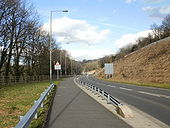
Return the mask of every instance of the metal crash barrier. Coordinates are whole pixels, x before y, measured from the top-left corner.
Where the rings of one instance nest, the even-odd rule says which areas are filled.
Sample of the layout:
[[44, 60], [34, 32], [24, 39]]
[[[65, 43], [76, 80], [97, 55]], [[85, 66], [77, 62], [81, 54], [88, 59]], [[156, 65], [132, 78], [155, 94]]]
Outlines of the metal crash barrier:
[[39, 107], [43, 107], [43, 103], [45, 99], [46, 101], [47, 97], [52, 90], [55, 86], [54, 84], [51, 84], [41, 95], [39, 99], [36, 101], [34, 101], [34, 105], [32, 107], [24, 116], [20, 116], [20, 120], [19, 123], [14, 127], [17, 128], [27, 128], [31, 122], [33, 118], [37, 119], [38, 115], [37, 112]]
[[122, 104], [115, 98], [107, 92], [102, 89], [97, 87], [93, 85], [83, 81], [79, 81], [79, 83], [87, 89], [91, 91], [95, 94], [97, 94], [102, 97], [103, 101], [104, 99], [107, 100], [107, 103], [110, 103], [117, 107], [117, 106], [124, 105]]

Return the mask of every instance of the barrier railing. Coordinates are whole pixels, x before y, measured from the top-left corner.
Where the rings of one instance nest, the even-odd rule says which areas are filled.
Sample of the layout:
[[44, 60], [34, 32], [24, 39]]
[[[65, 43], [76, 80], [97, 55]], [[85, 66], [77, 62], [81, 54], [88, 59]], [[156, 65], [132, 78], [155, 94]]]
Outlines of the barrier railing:
[[117, 107], [117, 106], [122, 105], [124, 104], [122, 104], [115, 98], [107, 92], [106, 91], [91, 84], [83, 81], [79, 81], [79, 83], [87, 89], [91, 91], [95, 94], [97, 94], [102, 97], [103, 101], [104, 99], [107, 100], [108, 105], [110, 103]]
[[23, 116], [20, 116], [20, 120], [19, 123], [14, 127], [17, 128], [27, 128], [31, 122], [33, 118], [37, 119], [38, 115], [38, 114], [37, 112], [39, 107], [43, 107], [43, 103], [45, 99], [46, 100], [47, 99], [47, 95], [49, 95], [49, 94], [54, 87], [56, 85], [52, 84], [43, 92], [38, 100], [34, 102], [34, 104], [30, 110]]

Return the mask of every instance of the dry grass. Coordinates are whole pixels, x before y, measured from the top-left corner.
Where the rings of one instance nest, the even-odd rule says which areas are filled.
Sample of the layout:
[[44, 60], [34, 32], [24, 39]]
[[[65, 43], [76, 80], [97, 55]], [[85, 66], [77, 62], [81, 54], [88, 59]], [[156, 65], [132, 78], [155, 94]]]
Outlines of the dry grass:
[[154, 87], [159, 88], [170, 89], [170, 84], [166, 84], [152, 83], [142, 83], [131, 81], [120, 81], [111, 79], [107, 79], [99, 77], [95, 77], [98, 79], [104, 80], [117, 83], [122, 83], [134, 85], [141, 86]]
[[[139, 83], [142, 85], [141, 83], [148, 83], [145, 85], [150, 85], [157, 86], [157, 83], [159, 87], [163, 86], [167, 84], [170, 84], [170, 41], [160, 41], [160, 43], [158, 43], [137, 51], [134, 53], [127, 56], [123, 58], [118, 61], [114, 62], [115, 70], [113, 81], [124, 81], [130, 83]], [[104, 78], [104, 73], [102, 72], [99, 76], [102, 78]]]

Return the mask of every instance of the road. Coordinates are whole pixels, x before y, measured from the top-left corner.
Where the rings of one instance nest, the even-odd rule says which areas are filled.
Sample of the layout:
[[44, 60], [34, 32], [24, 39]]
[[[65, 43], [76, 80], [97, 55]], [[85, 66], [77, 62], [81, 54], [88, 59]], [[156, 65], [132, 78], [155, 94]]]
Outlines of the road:
[[113, 96], [118, 99], [141, 110], [146, 113], [156, 118], [169, 126], [170, 126], [170, 90], [156, 88], [150, 87], [137, 86], [128, 84], [115, 83], [107, 81], [97, 79], [91, 76], [84, 76], [86, 75], [79, 77], [79, 80], [92, 84], [108, 92]]

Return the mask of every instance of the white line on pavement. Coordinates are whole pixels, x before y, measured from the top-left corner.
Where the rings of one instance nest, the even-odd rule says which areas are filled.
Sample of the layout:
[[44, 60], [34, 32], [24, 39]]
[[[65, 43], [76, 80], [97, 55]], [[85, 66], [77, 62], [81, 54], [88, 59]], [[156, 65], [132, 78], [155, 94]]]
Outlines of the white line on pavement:
[[136, 91], [139, 93], [146, 94], [159, 97], [170, 98], [170, 96], [162, 95], [160, 94], [150, 93], [142, 91]]
[[122, 87], [118, 87], [121, 89], [125, 90], [132, 91], [133, 89], [124, 88]]
[[111, 85], [107, 85], [107, 86], [115, 88], [116, 86]]

